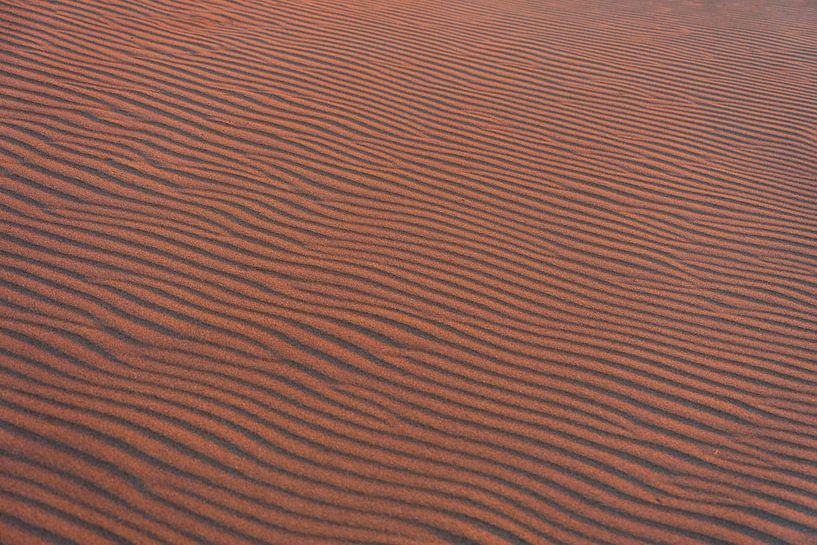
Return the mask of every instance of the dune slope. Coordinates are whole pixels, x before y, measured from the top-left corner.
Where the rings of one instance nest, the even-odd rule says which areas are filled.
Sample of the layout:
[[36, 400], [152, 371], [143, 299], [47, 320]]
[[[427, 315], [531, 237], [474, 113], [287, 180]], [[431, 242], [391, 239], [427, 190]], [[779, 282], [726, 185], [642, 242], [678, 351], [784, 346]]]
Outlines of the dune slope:
[[511, 0], [220, 0], [0, 1], [0, 545], [212, 544], [553, 545], [816, 545], [817, 530], [817, 6], [812, 2], [566, 2]]

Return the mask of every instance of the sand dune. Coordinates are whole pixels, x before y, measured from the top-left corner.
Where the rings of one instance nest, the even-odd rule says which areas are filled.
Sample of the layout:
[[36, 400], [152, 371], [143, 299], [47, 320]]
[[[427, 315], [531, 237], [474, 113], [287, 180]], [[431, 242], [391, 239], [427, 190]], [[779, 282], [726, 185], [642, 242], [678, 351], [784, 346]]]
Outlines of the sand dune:
[[62, 544], [705, 545], [817, 545], [817, 6], [812, 2], [565, 2], [509, 0], [280, 0], [0, 1], [0, 545]]

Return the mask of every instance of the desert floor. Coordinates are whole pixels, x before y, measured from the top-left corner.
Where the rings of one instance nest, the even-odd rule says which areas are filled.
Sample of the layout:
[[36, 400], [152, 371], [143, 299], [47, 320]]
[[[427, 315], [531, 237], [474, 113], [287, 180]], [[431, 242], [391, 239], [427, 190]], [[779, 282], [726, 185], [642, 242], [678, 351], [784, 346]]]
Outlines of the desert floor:
[[817, 4], [813, 1], [295, 0], [0, 0], [0, 545], [816, 545], [817, 541]]

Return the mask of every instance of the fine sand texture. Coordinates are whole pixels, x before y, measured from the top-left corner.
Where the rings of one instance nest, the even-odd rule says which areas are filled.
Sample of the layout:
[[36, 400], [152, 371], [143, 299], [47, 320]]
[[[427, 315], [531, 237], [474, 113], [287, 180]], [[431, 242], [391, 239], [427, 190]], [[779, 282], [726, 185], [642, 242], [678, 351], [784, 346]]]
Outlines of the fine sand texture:
[[620, 0], [0, 0], [0, 545], [817, 545], [817, 5], [814, 1]]

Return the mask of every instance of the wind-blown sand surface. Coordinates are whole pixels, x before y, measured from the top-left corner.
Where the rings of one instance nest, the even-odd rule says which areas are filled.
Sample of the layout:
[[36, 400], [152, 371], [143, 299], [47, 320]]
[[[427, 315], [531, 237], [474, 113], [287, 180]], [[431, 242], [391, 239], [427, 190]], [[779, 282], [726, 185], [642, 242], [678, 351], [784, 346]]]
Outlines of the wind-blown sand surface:
[[205, 544], [564, 545], [817, 545], [817, 5], [813, 2], [410, 0], [0, 1], [0, 545]]

